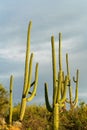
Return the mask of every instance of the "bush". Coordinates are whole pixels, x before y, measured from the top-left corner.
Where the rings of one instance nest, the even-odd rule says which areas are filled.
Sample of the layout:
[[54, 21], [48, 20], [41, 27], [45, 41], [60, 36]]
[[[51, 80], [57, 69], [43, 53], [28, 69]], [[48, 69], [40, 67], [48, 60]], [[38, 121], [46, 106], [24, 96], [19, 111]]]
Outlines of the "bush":
[[[45, 106], [44, 106], [31, 105], [26, 107], [25, 115], [23, 120], [22, 123], [25, 129], [26, 130], [29, 128], [31, 128], [31, 130], [52, 130], [52, 122], [53, 118], [52, 113], [49, 113], [46, 108]], [[61, 128], [58, 130], [87, 130], [87, 105], [82, 103], [79, 106], [73, 110], [67, 110], [63, 112], [60, 111], [60, 124], [59, 128]], [[18, 120], [19, 112], [20, 108], [20, 104], [19, 104], [13, 108], [13, 120]]]
[[[49, 127], [50, 123], [49, 121], [50, 117], [50, 113], [46, 110], [45, 106], [41, 106], [31, 105], [32, 106], [27, 106], [24, 118], [23, 122], [26, 128], [31, 128], [31, 130], [45, 130]], [[49, 129], [51, 130], [51, 128]]]
[[60, 123], [62, 128], [66, 128], [64, 129], [62, 130], [66, 130], [65, 129], [68, 130], [87, 130], [87, 105], [86, 104], [82, 104], [81, 102], [81, 105], [73, 110], [70, 110], [63, 113], [61, 113], [60, 118]]
[[0, 84], [0, 115], [4, 115], [5, 117], [5, 113], [6, 114], [9, 107], [8, 93], [5, 88], [4, 88], [2, 84]]

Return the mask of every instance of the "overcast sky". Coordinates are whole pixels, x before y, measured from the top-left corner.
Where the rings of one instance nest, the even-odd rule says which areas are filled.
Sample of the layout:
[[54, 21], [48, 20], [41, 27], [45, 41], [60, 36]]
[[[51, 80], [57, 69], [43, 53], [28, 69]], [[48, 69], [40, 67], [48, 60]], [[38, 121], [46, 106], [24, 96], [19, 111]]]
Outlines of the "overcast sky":
[[9, 86], [9, 79], [11, 74], [15, 75], [14, 76], [14, 102], [20, 102], [23, 86], [24, 67], [25, 55], [26, 44], [27, 34], [27, 28], [30, 20], [32, 20], [31, 41], [31, 52], [34, 52], [33, 71], [33, 78], [34, 76], [34, 71], [36, 62], [39, 62], [39, 81], [38, 86], [37, 95], [33, 101], [35, 103], [39, 102], [40, 103], [44, 103], [44, 82], [48, 82], [49, 90], [49, 97], [52, 97], [52, 73], [51, 42], [51, 36], [54, 35], [55, 37], [55, 45], [57, 49], [58, 46], [58, 36], [59, 32], [62, 32], [62, 40], [63, 66], [63, 70], [66, 71], [65, 68], [66, 68], [65, 57], [66, 52], [68, 52], [69, 56], [69, 62], [70, 66], [71, 78], [76, 75], [76, 69], [80, 69], [79, 86], [79, 99], [81, 100], [85, 100], [86, 102], [87, 96], [87, 78], [86, 80], [87, 74], [86, 75], [87, 69], [87, 0], [71, 0], [73, 1], [67, 0], [54, 0], [56, 1], [50, 0], [43, 0], [45, 1], [39, 0], [34, 1], [26, 0], [14, 0], [16, 1], [8, 0], [2, 0], [4, 1], [0, 1], [0, 83], [2, 83], [8, 90]]

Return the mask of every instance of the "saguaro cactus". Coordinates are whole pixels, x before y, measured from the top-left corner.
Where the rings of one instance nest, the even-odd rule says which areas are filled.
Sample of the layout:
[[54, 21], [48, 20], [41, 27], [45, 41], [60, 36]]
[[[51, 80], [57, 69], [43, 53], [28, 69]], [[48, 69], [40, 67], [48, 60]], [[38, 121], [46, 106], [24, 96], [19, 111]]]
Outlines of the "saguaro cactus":
[[10, 91], [9, 104], [9, 124], [12, 124], [12, 116], [13, 104], [13, 100], [12, 102], [13, 98], [13, 90], [12, 92], [13, 88], [13, 76], [11, 74], [10, 81], [10, 88], [9, 86]]
[[[32, 75], [32, 64], [33, 58], [33, 54], [32, 52], [30, 56], [30, 32], [32, 24], [31, 20], [28, 27], [27, 43], [26, 53], [25, 66], [24, 83], [23, 91], [21, 104], [20, 115], [20, 121], [22, 121], [24, 116], [26, 106], [26, 102], [31, 101], [34, 97], [36, 95], [36, 91], [38, 82], [38, 63], [36, 63], [35, 77], [35, 81], [34, 79], [33, 83], [31, 83]], [[30, 92], [30, 89], [33, 85], [34, 87], [32, 92]], [[29, 93], [29, 97], [28, 95]]]
[[[56, 64], [56, 56], [55, 51], [54, 40], [54, 36], [51, 37], [52, 53], [52, 65], [53, 69], [52, 67], [53, 73], [53, 101], [52, 105], [50, 105], [48, 97], [48, 86], [46, 82], [45, 85], [45, 96], [46, 106], [48, 110], [49, 111], [53, 113], [53, 130], [58, 130], [59, 128], [59, 110], [60, 106], [63, 106], [66, 99], [66, 95], [68, 80], [68, 76], [65, 76], [65, 79], [64, 77], [64, 73], [62, 69], [62, 58], [61, 45], [62, 47], [61, 42], [62, 37], [60, 32], [59, 34], [59, 72], [57, 71]], [[63, 88], [63, 93], [61, 93], [61, 91]]]
[[70, 108], [72, 109], [75, 108], [78, 102], [78, 84], [79, 74], [79, 70], [77, 68], [76, 76], [76, 81], [74, 76], [73, 79], [73, 80], [76, 84], [75, 95], [75, 99], [73, 101], [72, 97], [73, 99], [72, 94], [72, 86], [70, 76], [70, 70], [68, 60], [68, 54], [66, 54], [66, 59], [67, 71], [68, 79], [69, 83], [68, 81], [69, 91], [69, 99], [66, 99], [66, 102], [70, 104]]

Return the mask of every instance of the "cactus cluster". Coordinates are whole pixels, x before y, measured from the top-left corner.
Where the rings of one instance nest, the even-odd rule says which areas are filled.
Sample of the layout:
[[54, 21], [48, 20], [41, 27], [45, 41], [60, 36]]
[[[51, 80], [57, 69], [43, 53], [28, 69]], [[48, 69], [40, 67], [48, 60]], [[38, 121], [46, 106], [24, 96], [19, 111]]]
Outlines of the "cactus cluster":
[[[19, 120], [22, 121], [23, 119], [26, 107], [26, 103], [32, 100], [36, 94], [37, 87], [38, 83], [38, 63], [36, 63], [35, 72], [35, 78], [33, 82], [31, 82], [32, 78], [32, 67], [34, 54], [32, 52], [30, 55], [30, 32], [32, 24], [32, 21], [30, 21], [28, 28], [27, 41], [26, 54], [25, 63], [25, 67], [24, 80], [24, 84], [22, 96], [20, 109]], [[9, 105], [9, 124], [13, 123], [12, 122], [12, 97], [13, 81], [13, 76], [11, 76], [10, 79], [10, 90]], [[32, 92], [30, 90], [31, 87], [33, 87]]]
[[[53, 98], [52, 104], [50, 104], [48, 96], [48, 85], [45, 81], [44, 87], [45, 85], [45, 98], [46, 106], [49, 112], [52, 112], [53, 116], [53, 130], [58, 130], [59, 128], [59, 114], [60, 108], [66, 108], [66, 103], [69, 103], [71, 109], [76, 107], [76, 106], [78, 102], [78, 86], [79, 70], [77, 70], [76, 74], [76, 78], [74, 77], [73, 76], [73, 80], [76, 85], [75, 92], [75, 98], [73, 101], [72, 92], [72, 86], [71, 82], [70, 71], [68, 59], [68, 53], [66, 53], [66, 66], [67, 72], [65, 76], [65, 74], [62, 67], [62, 35], [63, 34], [59, 33], [59, 41], [58, 56], [59, 68], [57, 68], [56, 61], [56, 56], [55, 45], [54, 36], [51, 37], [52, 56], [52, 62], [53, 80]], [[36, 63], [35, 72], [35, 78], [33, 82], [32, 81], [32, 70], [33, 58], [34, 54], [32, 52], [30, 55], [30, 33], [32, 24], [31, 20], [28, 27], [27, 40], [26, 54], [25, 63], [24, 81], [22, 97], [21, 102], [19, 118], [19, 121], [22, 121], [23, 119], [26, 107], [26, 103], [32, 100], [36, 94], [37, 87], [38, 83], [38, 63]], [[9, 107], [9, 124], [12, 124], [12, 99], [13, 81], [13, 77], [11, 74], [10, 81], [10, 90]], [[67, 97], [67, 90], [69, 93], [69, 100]], [[30, 91], [31, 89], [31, 87], [33, 87], [32, 92]]]
[[[68, 54], [66, 54], [66, 60], [67, 68], [67, 72], [66, 77], [62, 68], [62, 50], [61, 52], [62, 44], [62, 35], [63, 34], [59, 33], [59, 57], [58, 55], [59, 61], [59, 71], [57, 70], [56, 63], [55, 45], [53, 44], [55, 44], [54, 41], [54, 36], [51, 37], [52, 54], [52, 62], [53, 78], [53, 101], [52, 105], [50, 105], [48, 97], [48, 86], [46, 82], [45, 85], [45, 98], [46, 106], [48, 110], [49, 111], [53, 113], [53, 128], [54, 130], [58, 130], [59, 128], [59, 111], [60, 107], [65, 107], [65, 102], [69, 102], [71, 106], [72, 105], [74, 106], [75, 103], [75, 106], [78, 100], [78, 71], [77, 69], [77, 73], [76, 81], [74, 77], [73, 79], [76, 84], [76, 94], [75, 99], [72, 103], [71, 95], [72, 91], [71, 93], [71, 84], [69, 71], [68, 58]], [[69, 90], [70, 100], [67, 100], [66, 94], [67, 96], [67, 89], [69, 85]]]

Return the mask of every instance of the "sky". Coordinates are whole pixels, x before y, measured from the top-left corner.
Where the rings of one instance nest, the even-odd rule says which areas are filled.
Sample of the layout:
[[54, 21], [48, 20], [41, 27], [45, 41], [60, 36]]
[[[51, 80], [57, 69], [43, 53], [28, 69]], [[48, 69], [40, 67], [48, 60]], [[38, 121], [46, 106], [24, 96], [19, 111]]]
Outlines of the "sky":
[[[59, 32], [63, 33], [62, 34], [62, 41], [63, 69], [66, 73], [66, 63], [65, 56], [67, 52], [69, 55], [69, 61], [71, 76], [71, 78], [76, 75], [76, 71], [78, 68], [80, 72], [79, 79], [79, 101], [87, 101], [87, 81], [86, 77], [87, 67], [87, 16], [87, 0], [72, 0], [74, 1], [66, 0], [61, 0], [63, 1], [58, 0], [52, 1], [54, 0], [43, 0], [45, 1], [39, 0], [35, 1], [25, 0], [14, 0], [16, 1], [8, 0], [8, 1], [4, 0], [0, 2], [0, 83], [4, 85], [7, 90], [9, 90], [10, 75], [14, 76], [13, 97], [14, 104], [15, 103], [21, 102], [22, 91], [23, 87], [24, 75], [25, 59], [25, 55], [27, 36], [27, 31], [28, 25], [30, 20], [32, 20], [31, 39], [31, 47], [30, 45], [31, 50], [34, 54], [33, 69], [33, 77], [32, 81], [33, 81], [35, 73], [35, 66], [37, 61], [39, 64], [39, 78], [38, 85], [37, 94], [33, 100], [32, 99], [32, 103], [36, 103], [43, 104], [45, 103], [44, 96], [44, 83], [47, 82], [48, 84], [49, 96], [50, 102], [52, 99], [52, 90], [53, 86], [52, 81], [52, 69], [51, 40], [51, 36], [54, 35], [55, 39], [56, 54], [57, 60], [57, 67], [58, 65], [58, 44]], [[73, 84], [73, 98], [74, 96], [75, 84]]]

